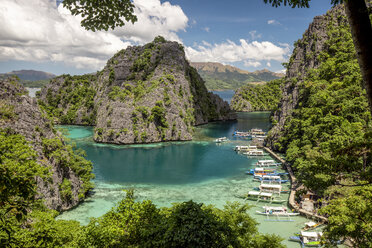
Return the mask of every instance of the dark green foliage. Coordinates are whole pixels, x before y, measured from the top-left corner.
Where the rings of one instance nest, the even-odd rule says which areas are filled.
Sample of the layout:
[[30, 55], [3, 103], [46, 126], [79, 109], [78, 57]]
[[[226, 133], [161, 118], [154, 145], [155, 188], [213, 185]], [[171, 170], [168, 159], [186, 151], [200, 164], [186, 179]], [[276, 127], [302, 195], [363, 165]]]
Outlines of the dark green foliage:
[[166, 119], [166, 111], [163, 105], [163, 103], [162, 101], [158, 101], [155, 106], [151, 109], [151, 115], [156, 125], [163, 128], [168, 128], [168, 123]]
[[63, 181], [60, 186], [60, 192], [62, 199], [67, 201], [71, 199], [72, 197], [72, 191], [71, 186], [72, 186], [70, 181], [66, 178], [64, 178]]
[[133, 192], [129, 190], [125, 199], [120, 202], [117, 206], [100, 218], [92, 219], [89, 225], [84, 228], [84, 233], [77, 242], [80, 245], [92, 247], [238, 247], [283, 247], [280, 243], [281, 239], [273, 235], [263, 235], [258, 233], [256, 227], [257, 223], [246, 213], [247, 205], [231, 204], [226, 206], [224, 210], [220, 210], [210, 206], [206, 207], [191, 201], [177, 204], [170, 208], [157, 209], [151, 201], [135, 202]]
[[[61, 124], [76, 124], [77, 111], [84, 109], [86, 114], [83, 118], [82, 122], [87, 125], [94, 125], [97, 111], [95, 106], [94, 99], [96, 92], [91, 83], [95, 78], [95, 76], [89, 75], [84, 75], [82, 76], [63, 76], [65, 81], [64, 82], [57, 92], [53, 92], [51, 88], [48, 89], [46, 97], [46, 102], [39, 100], [38, 102], [40, 107], [51, 117], [55, 118], [60, 121]], [[58, 78], [54, 80], [60, 79]]]
[[22, 135], [16, 134], [10, 129], [0, 130], [0, 217], [0, 246], [5, 247], [15, 243], [14, 229], [20, 228], [21, 223], [26, 219], [27, 211], [32, 205], [36, 204], [35, 199], [36, 193], [36, 184], [35, 177], [37, 176], [46, 179], [48, 176], [48, 169], [40, 165], [36, 159], [37, 155]]
[[327, 49], [319, 57], [321, 63], [318, 69], [309, 72], [304, 82], [300, 84], [299, 106], [285, 125], [284, 136], [277, 145], [280, 149], [286, 150], [287, 160], [292, 162], [299, 178], [310, 188], [322, 192], [329, 186], [346, 177], [355, 180], [364, 178], [371, 170], [370, 166], [365, 166], [371, 163], [370, 152], [365, 135], [367, 129], [371, 127], [371, 116], [368, 110], [368, 105], [365, 93], [361, 86], [361, 77], [348, 27], [346, 24], [337, 29], [330, 23], [328, 34], [331, 38], [326, 42]]
[[[79, 197], [82, 198], [89, 190], [93, 188], [93, 185], [90, 180], [95, 177], [92, 173], [92, 163], [84, 158], [82, 152], [78, 151], [73, 152], [72, 145], [68, 145], [63, 142], [60, 138], [55, 138], [53, 139], [43, 139], [42, 142], [43, 147], [43, 151], [47, 158], [52, 159], [62, 167], [68, 167], [81, 179], [83, 183], [81, 187], [81, 191], [79, 193]], [[68, 182], [64, 182], [66, 186]]]
[[239, 89], [238, 89], [231, 102], [231, 106], [233, 110], [239, 111], [243, 111], [247, 106], [246, 101], [250, 103], [251, 107], [251, 111], [271, 111], [276, 109], [280, 101], [282, 94], [281, 90], [281, 86], [283, 83], [283, 79], [277, 79], [261, 85], [247, 85]]
[[62, 2], [64, 7], [70, 10], [72, 15], [80, 15], [83, 17], [81, 23], [81, 24], [85, 29], [94, 31], [99, 30], [104, 30], [113, 29], [116, 27], [124, 26], [125, 24], [124, 20], [127, 22], [131, 22], [132, 24], [137, 21], [137, 17], [134, 14], [134, 4], [129, 0], [114, 0], [108, 1], [72, 0], [65, 0]]
[[46, 79], [44, 80], [31, 81], [27, 80], [20, 80], [20, 82], [24, 87], [33, 88], [41, 88], [49, 84], [50, 83], [50, 79]]

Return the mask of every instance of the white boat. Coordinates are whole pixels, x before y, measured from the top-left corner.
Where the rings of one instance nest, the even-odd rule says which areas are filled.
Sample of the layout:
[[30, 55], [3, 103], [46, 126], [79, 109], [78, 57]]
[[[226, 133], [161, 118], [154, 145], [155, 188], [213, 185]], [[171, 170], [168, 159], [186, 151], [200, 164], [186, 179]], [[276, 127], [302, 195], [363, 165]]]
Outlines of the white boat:
[[217, 138], [215, 141], [216, 143], [220, 143], [228, 141], [229, 140], [225, 137], [220, 137], [222, 138]]
[[265, 132], [261, 129], [254, 128], [256, 129], [251, 129], [250, 132], [251, 135], [264, 135], [267, 133]]
[[265, 184], [261, 183], [261, 185], [259, 187], [260, 192], [267, 192], [275, 194], [280, 194], [282, 190], [282, 185], [278, 184]]
[[237, 146], [233, 149], [236, 151], [240, 151], [245, 152], [243, 151], [257, 150], [257, 146]]
[[293, 212], [286, 207], [279, 207], [265, 206], [264, 205], [262, 213], [261, 211], [256, 211], [257, 214], [271, 216], [286, 216], [284, 217], [292, 216], [296, 216], [300, 214], [298, 213]]
[[278, 163], [273, 160], [258, 160], [258, 163], [257, 161], [256, 166], [261, 167], [272, 167], [281, 165], [281, 163]]
[[244, 199], [257, 201], [258, 202], [262, 202], [277, 203], [281, 203], [285, 202], [285, 200], [274, 197], [272, 193], [262, 192], [253, 191], [249, 191], [248, 194], [243, 196]]
[[322, 232], [309, 232], [301, 231], [301, 232], [299, 235], [290, 237], [289, 240], [299, 242], [304, 246], [307, 247], [320, 247], [321, 245], [321, 238], [323, 234]]
[[280, 176], [278, 175], [263, 175], [257, 174], [259, 175], [254, 175], [254, 180], [258, 181], [265, 182], [272, 184], [277, 184], [286, 183], [290, 181], [288, 180], [282, 180]]
[[249, 150], [248, 152], [244, 153], [245, 155], [252, 156], [264, 156], [264, 154], [263, 150]]

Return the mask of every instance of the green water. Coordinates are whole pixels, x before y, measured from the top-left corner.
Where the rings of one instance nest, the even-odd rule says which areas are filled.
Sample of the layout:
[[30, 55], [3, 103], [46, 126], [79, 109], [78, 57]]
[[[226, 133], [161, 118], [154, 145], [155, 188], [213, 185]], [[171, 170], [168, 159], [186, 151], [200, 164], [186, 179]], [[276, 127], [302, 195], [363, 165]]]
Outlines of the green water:
[[[87, 224], [90, 217], [99, 217], [113, 207], [124, 195], [122, 189], [133, 188], [138, 201], [149, 199], [159, 206], [171, 206], [172, 202], [192, 200], [222, 208], [227, 201], [245, 201], [236, 197], [259, 185], [259, 183], [252, 181], [252, 177], [245, 175], [246, 170], [254, 167], [257, 158], [248, 158], [233, 151], [235, 145], [248, 145], [247, 141], [232, 138], [234, 130], [246, 131], [256, 127], [269, 130], [269, 113], [262, 112], [260, 113], [240, 113], [237, 122], [224, 122], [208, 124], [197, 128], [194, 142], [173, 142], [157, 144], [122, 146], [97, 144], [92, 141], [92, 127], [65, 126], [69, 132], [69, 136], [78, 146], [87, 152], [87, 157], [93, 162], [96, 186], [91, 197], [74, 209], [63, 213], [57, 218], [78, 220], [83, 224]], [[293, 222], [275, 222], [267, 221], [265, 216], [255, 215], [256, 210], [261, 210], [263, 203], [252, 207], [250, 214], [260, 222], [259, 231], [278, 234], [286, 239], [301, 228], [307, 220], [302, 217], [292, 217]], [[227, 136], [231, 141], [218, 145], [214, 142], [214, 138]], [[300, 247], [296, 242], [283, 241], [289, 247]], [[282, 194], [282, 199], [287, 199], [289, 194]], [[252, 204], [256, 203], [248, 201]]]

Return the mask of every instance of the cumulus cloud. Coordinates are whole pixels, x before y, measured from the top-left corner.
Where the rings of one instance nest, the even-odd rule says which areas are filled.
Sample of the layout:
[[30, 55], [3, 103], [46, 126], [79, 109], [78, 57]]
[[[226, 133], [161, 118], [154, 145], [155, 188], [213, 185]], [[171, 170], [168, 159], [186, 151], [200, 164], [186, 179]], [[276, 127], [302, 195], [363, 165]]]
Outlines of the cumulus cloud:
[[210, 61], [224, 63], [228, 63], [242, 61], [260, 61], [265, 60], [269, 61], [272, 60], [281, 62], [285, 61], [290, 51], [287, 46], [278, 46], [268, 41], [259, 42], [255, 41], [249, 43], [248, 40], [240, 39], [240, 43], [236, 43], [232, 41], [228, 40], [224, 43], [209, 45], [202, 44], [192, 47], [186, 47], [186, 53], [188, 57], [191, 61], [200, 62], [205, 62]]
[[261, 66], [261, 63], [257, 61], [244, 61], [244, 66], [247, 67], [256, 67], [254, 68]]
[[95, 32], [87, 31], [80, 26], [81, 17], [72, 16], [61, 4], [58, 9], [54, 0], [0, 0], [0, 7], [0, 60], [47, 61], [63, 62], [78, 68], [100, 69], [105, 64], [106, 60], [119, 50], [125, 48], [129, 45], [148, 42], [158, 35], [163, 35], [166, 39], [180, 41], [176, 33], [187, 28], [188, 19], [179, 6], [172, 5], [168, 2], [161, 3], [160, 0], [134, 0], [136, 14], [139, 20], [135, 25], [130, 23], [114, 31], [104, 32], [99, 31]]
[[272, 25], [280, 25], [280, 23], [278, 21], [274, 20], [268, 20], [267, 24]]
[[269, 62], [268, 62], [265, 64], [269, 67], [271, 67], [271, 63]]

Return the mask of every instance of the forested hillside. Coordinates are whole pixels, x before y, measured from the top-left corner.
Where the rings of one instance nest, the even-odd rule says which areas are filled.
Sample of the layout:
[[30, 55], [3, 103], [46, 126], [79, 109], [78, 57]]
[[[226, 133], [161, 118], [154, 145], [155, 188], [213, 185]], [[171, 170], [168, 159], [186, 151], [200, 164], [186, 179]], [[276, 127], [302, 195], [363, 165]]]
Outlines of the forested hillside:
[[219, 63], [205, 62], [192, 62], [191, 65], [196, 68], [203, 79], [205, 80], [208, 90], [221, 90], [236, 89], [240, 87], [244, 86], [250, 83], [261, 83], [280, 78], [284, 76], [284, 74], [272, 72], [266, 69], [250, 72], [228, 65], [224, 65]]
[[278, 109], [274, 115], [276, 125], [269, 134], [268, 144], [278, 151], [285, 152], [287, 161], [291, 163], [297, 177], [307, 188], [312, 190], [324, 199], [323, 204], [328, 205], [319, 211], [329, 217], [329, 224], [326, 228], [326, 236], [331, 243], [349, 237], [353, 247], [372, 247], [372, 207], [370, 203], [372, 198], [372, 158], [371, 154], [372, 142], [372, 123], [365, 91], [362, 87], [362, 80], [348, 24], [342, 6], [338, 6], [323, 16], [316, 17], [301, 39], [296, 42], [294, 52], [289, 60], [282, 99]]
[[272, 111], [276, 109], [280, 101], [281, 97], [281, 86], [284, 80], [278, 79], [269, 82], [265, 84], [255, 85], [251, 85], [249, 84], [238, 89], [236, 91], [231, 101], [231, 108], [236, 111], [252, 112], [253, 111]]

